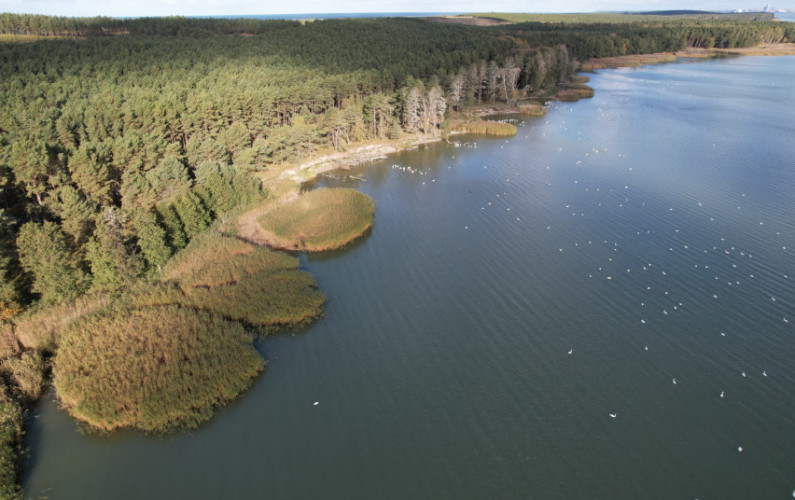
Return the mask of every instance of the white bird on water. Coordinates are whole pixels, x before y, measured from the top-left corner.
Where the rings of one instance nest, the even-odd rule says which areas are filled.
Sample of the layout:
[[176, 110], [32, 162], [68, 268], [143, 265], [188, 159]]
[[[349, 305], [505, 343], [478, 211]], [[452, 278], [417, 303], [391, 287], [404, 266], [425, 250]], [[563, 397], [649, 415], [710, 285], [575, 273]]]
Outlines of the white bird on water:
[[720, 396], [720, 398], [724, 398], [724, 391], [721, 391]]
[[617, 413], [609, 413], [609, 415], [610, 417], [615, 418], [617, 417]]
[[571, 355], [573, 351], [573, 349], [569, 349], [568, 354]]
[[676, 385], [677, 383], [677, 382], [676, 378], [673, 378], [672, 381], [673, 385]]
[[315, 406], [319, 405], [319, 402], [317, 401], [313, 403], [313, 406]]

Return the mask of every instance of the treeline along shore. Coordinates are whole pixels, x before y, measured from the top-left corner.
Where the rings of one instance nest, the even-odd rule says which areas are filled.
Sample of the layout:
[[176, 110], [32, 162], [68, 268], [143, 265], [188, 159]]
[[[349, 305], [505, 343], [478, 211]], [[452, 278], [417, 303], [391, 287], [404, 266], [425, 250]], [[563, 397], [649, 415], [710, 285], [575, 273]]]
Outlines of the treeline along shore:
[[0, 498], [20, 497], [19, 466], [24, 449], [24, 416], [49, 384], [65, 409], [89, 429], [135, 428], [155, 432], [199, 425], [219, 406], [241, 395], [266, 365], [252, 345], [255, 336], [303, 327], [321, 314], [324, 297], [311, 275], [299, 269], [297, 258], [281, 250], [322, 251], [342, 247], [361, 235], [373, 224], [375, 205], [365, 196], [349, 190], [327, 190], [301, 195], [299, 185], [320, 171], [378, 151], [400, 149], [458, 132], [512, 134], [510, 125], [479, 121], [478, 109], [517, 109], [532, 115], [542, 113], [541, 100], [555, 95], [567, 100], [592, 95], [583, 78], [574, 77], [582, 62], [594, 58], [718, 48], [735, 49], [795, 41], [795, 25], [749, 16], [672, 16], [510, 20], [489, 27], [406, 18], [326, 20], [313, 22], [170, 18], [128, 19], [51, 17], [0, 13], [0, 415]]

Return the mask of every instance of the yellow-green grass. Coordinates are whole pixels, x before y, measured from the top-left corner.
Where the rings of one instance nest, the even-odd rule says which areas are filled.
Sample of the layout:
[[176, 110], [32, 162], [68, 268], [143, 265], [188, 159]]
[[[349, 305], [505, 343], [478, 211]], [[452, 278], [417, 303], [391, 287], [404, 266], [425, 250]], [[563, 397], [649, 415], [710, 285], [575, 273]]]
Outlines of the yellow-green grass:
[[322, 188], [310, 191], [291, 201], [280, 205], [259, 218], [258, 222], [265, 235], [269, 245], [274, 248], [312, 252], [326, 251], [341, 248], [361, 236], [372, 226], [375, 206], [369, 197], [352, 189], [340, 188]]
[[15, 335], [21, 345], [28, 349], [53, 350], [57, 342], [57, 335], [60, 330], [82, 316], [99, 310], [111, 303], [111, 297], [106, 294], [87, 294], [74, 300], [43, 309], [20, 315], [14, 318], [15, 326]]
[[14, 392], [20, 401], [34, 402], [40, 397], [44, 386], [46, 365], [40, 353], [36, 351], [26, 351], [19, 356], [7, 359], [0, 364], [0, 372], [7, 381], [13, 385]]
[[572, 83], [577, 83], [582, 84], [587, 83], [591, 80], [588, 76], [582, 75], [574, 75], [570, 78]]
[[244, 329], [243, 323], [260, 327], [266, 332], [277, 328], [300, 325], [320, 315], [324, 297], [309, 274], [298, 269], [298, 259], [284, 253], [261, 247], [210, 230], [194, 238], [189, 245], [175, 256], [164, 269], [162, 281], [143, 282], [125, 292], [106, 308], [72, 322], [60, 334], [53, 369], [53, 384], [60, 400], [74, 417], [102, 430], [132, 427], [150, 431], [162, 431], [185, 426], [194, 426], [210, 418], [215, 407], [234, 398], [247, 387], [264, 365], [253, 346], [251, 334]]
[[568, 83], [566, 88], [557, 93], [557, 98], [560, 100], [569, 102], [578, 100], [582, 98], [589, 98], [594, 96], [594, 90], [590, 87], [581, 83]]
[[540, 104], [523, 104], [525, 105], [520, 105], [518, 109], [519, 113], [528, 116], [543, 116], [546, 112], [546, 107]]
[[151, 290], [147, 299], [138, 298], [150, 303], [163, 303], [170, 300], [180, 304], [209, 311], [227, 318], [242, 321], [255, 326], [270, 327], [292, 327], [299, 326], [319, 316], [325, 297], [317, 288], [316, 283], [311, 275], [299, 269], [298, 259], [284, 253], [253, 245], [234, 238], [209, 232], [194, 241], [185, 249], [175, 256], [164, 272], [165, 279], [177, 284], [182, 294], [177, 293], [172, 289], [160, 287], [158, 292]]
[[252, 336], [240, 323], [228, 321], [206, 312], [172, 305], [127, 309], [113, 308], [78, 320], [63, 331], [53, 367], [53, 383], [60, 401], [72, 416], [96, 428], [109, 431], [120, 428], [136, 428], [148, 431], [163, 431], [178, 427], [193, 427], [211, 418], [214, 408], [232, 400], [247, 389], [264, 366], [264, 362], [252, 344]]
[[13, 325], [9, 323], [0, 323], [0, 361], [16, 355], [20, 351], [19, 344], [15, 336]]
[[487, 120], [476, 120], [463, 123], [458, 127], [458, 131], [465, 133], [490, 136], [507, 137], [516, 135], [516, 127], [512, 124]]
[[77, 37], [55, 36], [50, 36], [30, 34], [18, 34], [0, 33], [0, 42], [10, 42], [14, 43], [25, 42], [30, 42], [40, 40], [45, 40], [67, 38], [75, 38]]
[[657, 53], [653, 54], [646, 54], [630, 55], [591, 59], [583, 63], [580, 69], [583, 71], [591, 71], [599, 69], [625, 67], [632, 67], [647, 64], [653, 64], [665, 62], [672, 62], [676, 60], [676, 56], [671, 53]]

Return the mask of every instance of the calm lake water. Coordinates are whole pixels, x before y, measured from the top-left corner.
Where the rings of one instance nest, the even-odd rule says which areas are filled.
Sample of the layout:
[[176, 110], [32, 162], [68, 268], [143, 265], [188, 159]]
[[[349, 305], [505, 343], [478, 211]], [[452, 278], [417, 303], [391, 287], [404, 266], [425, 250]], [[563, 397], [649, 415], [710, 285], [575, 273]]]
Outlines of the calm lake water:
[[604, 71], [591, 77], [597, 97], [572, 104], [553, 103], [547, 116], [518, 122], [519, 135], [508, 140], [460, 139], [460, 147], [443, 143], [400, 154], [361, 170], [367, 181], [325, 182], [358, 187], [377, 201], [375, 229], [346, 251], [302, 260], [329, 298], [323, 319], [299, 335], [270, 338], [260, 345], [269, 367], [247, 395], [198, 431], [159, 438], [126, 433], [109, 436], [84, 436], [50, 398], [37, 409], [29, 430], [32, 457], [24, 483], [27, 498], [80, 499], [266, 498], [281, 499], [792, 498], [795, 476], [795, 58], [744, 57]]

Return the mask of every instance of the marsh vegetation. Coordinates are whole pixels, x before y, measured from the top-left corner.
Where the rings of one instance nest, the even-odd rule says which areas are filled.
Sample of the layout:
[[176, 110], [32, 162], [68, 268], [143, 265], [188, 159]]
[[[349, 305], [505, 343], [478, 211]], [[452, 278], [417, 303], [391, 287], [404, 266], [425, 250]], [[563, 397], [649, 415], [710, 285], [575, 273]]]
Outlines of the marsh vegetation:
[[363, 235], [372, 226], [375, 207], [373, 201], [367, 196], [352, 189], [336, 188], [323, 188], [306, 192], [294, 200], [283, 204], [268, 212], [259, 219], [259, 223], [269, 241], [269, 245], [276, 248], [314, 252], [338, 249]]

